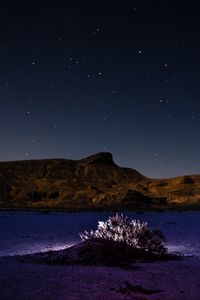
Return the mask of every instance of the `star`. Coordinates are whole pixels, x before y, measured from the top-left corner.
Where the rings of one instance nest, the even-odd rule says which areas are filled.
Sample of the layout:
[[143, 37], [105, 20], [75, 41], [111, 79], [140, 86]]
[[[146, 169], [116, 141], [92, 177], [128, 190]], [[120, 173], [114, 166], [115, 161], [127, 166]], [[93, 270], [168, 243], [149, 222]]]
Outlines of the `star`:
[[96, 31], [93, 31], [93, 35], [95, 36], [100, 30], [99, 28], [96, 28]]
[[168, 105], [169, 101], [170, 100], [164, 99], [160, 99], [159, 102], [162, 103], [167, 103]]

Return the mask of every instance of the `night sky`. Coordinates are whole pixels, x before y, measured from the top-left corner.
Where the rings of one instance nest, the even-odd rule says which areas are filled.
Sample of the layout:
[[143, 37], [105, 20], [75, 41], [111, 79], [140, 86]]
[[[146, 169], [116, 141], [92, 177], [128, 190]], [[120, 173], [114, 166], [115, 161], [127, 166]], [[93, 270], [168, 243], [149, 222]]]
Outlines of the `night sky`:
[[22, 1], [0, 1], [0, 160], [12, 160], [50, 158], [63, 158], [78, 159], [99, 152], [112, 152], [117, 164], [134, 168], [149, 177], [168, 177], [186, 174], [200, 173], [200, 8], [196, 0], [196, 7], [193, 2], [169, 1]]

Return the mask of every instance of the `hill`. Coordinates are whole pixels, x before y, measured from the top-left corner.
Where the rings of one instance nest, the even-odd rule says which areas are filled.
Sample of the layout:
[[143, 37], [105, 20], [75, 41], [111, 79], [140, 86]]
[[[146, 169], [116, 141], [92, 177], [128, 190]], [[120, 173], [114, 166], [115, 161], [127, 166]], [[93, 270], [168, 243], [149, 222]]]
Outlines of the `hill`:
[[92, 156], [79, 160], [54, 159], [40, 160], [31, 160], [7, 162], [0, 162], [0, 209], [23, 209], [40, 210], [44, 209], [51, 210], [66, 210], [70, 211], [85, 210], [121, 210], [128, 209], [132, 210], [155, 209], [200, 209], [200, 175], [183, 176], [167, 179], [151, 179], [144, 176], [135, 170], [128, 168], [121, 168], [114, 163], [111, 153], [99, 153]]

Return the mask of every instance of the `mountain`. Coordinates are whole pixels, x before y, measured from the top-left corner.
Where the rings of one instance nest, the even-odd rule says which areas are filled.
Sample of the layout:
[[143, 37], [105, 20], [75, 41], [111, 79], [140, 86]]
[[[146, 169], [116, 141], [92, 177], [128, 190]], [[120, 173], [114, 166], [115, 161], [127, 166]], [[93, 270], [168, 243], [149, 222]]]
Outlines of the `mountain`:
[[63, 210], [73, 211], [82, 210], [121, 210], [128, 209], [132, 210], [155, 209], [200, 209], [200, 175], [183, 176], [167, 179], [149, 179], [133, 169], [119, 167], [114, 162], [111, 153], [99, 153], [92, 156], [78, 160], [55, 159], [37, 160], [31, 160], [7, 162], [0, 162], [0, 209]]

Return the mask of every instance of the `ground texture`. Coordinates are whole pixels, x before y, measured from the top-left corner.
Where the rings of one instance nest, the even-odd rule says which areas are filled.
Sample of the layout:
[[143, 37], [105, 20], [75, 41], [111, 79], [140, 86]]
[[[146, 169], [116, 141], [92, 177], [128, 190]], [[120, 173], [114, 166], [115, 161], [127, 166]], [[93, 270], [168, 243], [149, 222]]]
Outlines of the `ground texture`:
[[79, 266], [75, 265], [67, 266], [26, 263], [22, 263], [13, 256], [12, 257], [0, 258], [0, 290], [1, 292], [0, 299], [5, 300], [9, 299], [16, 300], [20, 299], [27, 300], [47, 300], [66, 299], [73, 300], [77, 299], [86, 300], [91, 300], [96, 299], [103, 300], [134, 299], [187, 300], [199, 300], [200, 290], [200, 259], [193, 257], [189, 257], [174, 261], [137, 263], [128, 268], [97, 266]]

